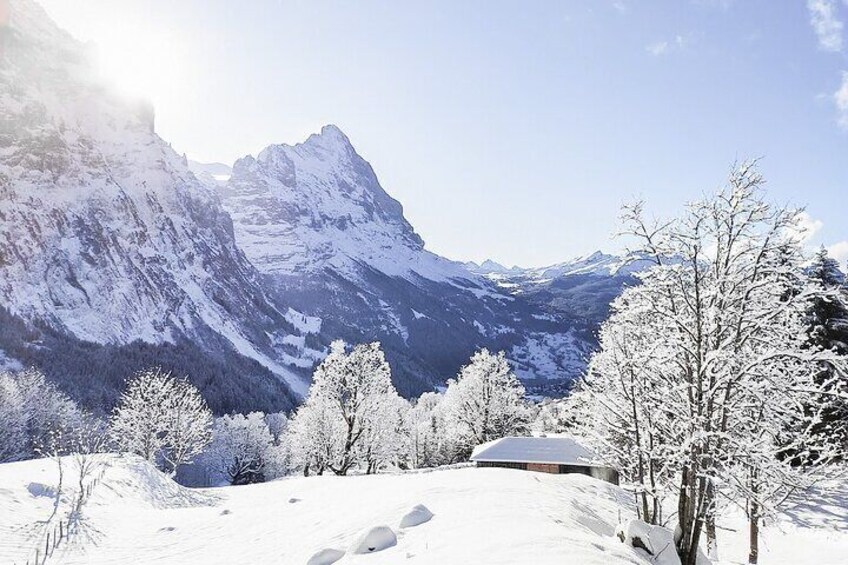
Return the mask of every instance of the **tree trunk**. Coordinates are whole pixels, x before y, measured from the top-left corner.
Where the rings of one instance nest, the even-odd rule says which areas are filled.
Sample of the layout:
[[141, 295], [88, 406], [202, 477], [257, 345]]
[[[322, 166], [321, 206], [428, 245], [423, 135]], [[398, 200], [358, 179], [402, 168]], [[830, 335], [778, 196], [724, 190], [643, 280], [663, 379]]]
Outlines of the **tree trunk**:
[[706, 497], [707, 495], [706, 505], [707, 509], [706, 524], [706, 530], [708, 557], [714, 561], [718, 561], [718, 554], [717, 537], [715, 516], [716, 512], [716, 508], [715, 487], [713, 481], [709, 480], [707, 486]]
[[696, 565], [700, 536], [703, 525], [703, 512], [701, 496], [703, 488], [702, 481], [696, 478], [695, 463], [691, 463], [683, 468], [681, 475], [681, 482], [678, 505], [680, 536], [676, 541], [678, 555], [682, 565]]
[[708, 515], [706, 522], [707, 548], [709, 558], [714, 561], [718, 561], [718, 552], [716, 528], [715, 519], [715, 515]]
[[691, 503], [689, 498], [690, 494], [688, 486], [688, 468], [684, 467], [681, 472], [681, 482], [678, 494], [678, 517], [679, 537], [676, 541], [678, 554], [683, 564], [688, 552], [690, 536], [691, 521], [689, 514]]
[[758, 555], [759, 513], [759, 508], [757, 502], [752, 500], [750, 504], [749, 533], [749, 551], [748, 564], [755, 565], [758, 563]]

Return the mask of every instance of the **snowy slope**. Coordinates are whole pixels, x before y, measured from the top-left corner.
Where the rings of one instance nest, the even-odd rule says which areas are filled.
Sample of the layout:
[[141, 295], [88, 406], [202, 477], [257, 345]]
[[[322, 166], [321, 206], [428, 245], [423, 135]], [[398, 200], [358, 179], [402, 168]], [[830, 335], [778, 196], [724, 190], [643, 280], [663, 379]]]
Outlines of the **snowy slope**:
[[[102, 84], [93, 69], [87, 49], [56, 26], [33, 0], [10, 0], [11, 17], [0, 75], [0, 212], [0, 306], [9, 316], [95, 350], [97, 346], [120, 346], [138, 342], [159, 346], [175, 346], [187, 342], [202, 356], [204, 351], [227, 351], [259, 365], [255, 372], [275, 375], [301, 393], [305, 384], [296, 372], [275, 362], [274, 342], [295, 331], [265, 295], [259, 275], [235, 243], [231, 222], [216, 196], [194, 177], [184, 160], [154, 133], [154, 115], [150, 105], [121, 97]], [[15, 343], [15, 349], [26, 354], [27, 344]]]
[[[793, 497], [786, 505], [785, 512], [775, 520], [770, 521], [761, 531], [759, 564], [764, 565], [843, 565], [848, 564], [848, 483], [844, 479], [833, 484], [826, 494], [819, 490]], [[743, 509], [729, 508], [720, 519], [718, 565], [744, 565], [748, 563], [749, 541], [748, 525]]]
[[[612, 536], [620, 513], [631, 513], [627, 495], [616, 487], [582, 476], [554, 476], [499, 469], [467, 468], [395, 475], [293, 478], [259, 485], [192, 491], [177, 486], [136, 459], [114, 460], [83, 513], [84, 533], [72, 543], [57, 550], [49, 562], [59, 564], [168, 563], [176, 565], [250, 563], [304, 564], [316, 552], [327, 547], [347, 550], [363, 530], [383, 524], [393, 529], [399, 538], [396, 546], [368, 555], [347, 555], [337, 563], [395, 564], [400, 562], [451, 565], [493, 565], [582, 563], [586, 565], [647, 563]], [[0, 523], [13, 535], [0, 545], [0, 563], [24, 557], [13, 548], [26, 544], [26, 535], [51, 513], [50, 498], [31, 484], [51, 484], [52, 461], [35, 461], [0, 466]], [[400, 519], [417, 504], [423, 504], [435, 515], [429, 522], [400, 530]]]
[[[368, 555], [344, 555], [338, 564], [351, 564], [514, 565], [518, 564], [645, 565], [651, 562], [645, 555], [624, 546], [614, 536], [616, 523], [633, 517], [632, 497], [617, 487], [580, 475], [552, 475], [505, 469], [458, 468], [400, 474], [345, 477], [296, 477], [258, 485], [196, 490], [180, 487], [138, 458], [107, 456], [107, 467], [101, 483], [95, 487], [67, 544], [60, 545], [48, 563], [71, 565], [110, 565], [120, 563], [157, 563], [177, 565], [211, 565], [239, 563], [273, 563], [301, 565], [321, 549], [349, 550], [362, 531], [384, 524], [397, 533], [397, 545]], [[848, 494], [844, 489], [829, 497], [809, 496], [791, 506], [789, 515], [762, 531], [760, 563], [764, 565], [845, 565], [848, 552]], [[57, 474], [55, 463], [47, 459], [0, 465], [0, 563], [21, 563], [31, 556], [55, 521], [47, 521], [53, 512]], [[745, 522], [735, 514], [719, 523], [720, 565], [745, 563]], [[434, 513], [430, 520], [413, 527], [399, 528], [400, 519], [419, 503]], [[70, 485], [56, 516], [64, 516], [75, 493]], [[72, 476], [76, 467], [66, 458], [65, 471]]]

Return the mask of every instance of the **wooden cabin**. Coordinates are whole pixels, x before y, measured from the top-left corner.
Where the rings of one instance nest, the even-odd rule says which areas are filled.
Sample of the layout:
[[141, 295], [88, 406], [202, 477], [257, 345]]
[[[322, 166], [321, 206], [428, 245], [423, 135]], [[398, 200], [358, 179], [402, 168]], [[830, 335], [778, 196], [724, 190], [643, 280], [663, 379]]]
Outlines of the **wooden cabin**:
[[498, 467], [557, 474], [579, 473], [614, 484], [619, 485], [619, 474], [617, 470], [600, 462], [595, 454], [572, 438], [566, 437], [507, 437], [477, 446], [470, 459], [479, 467]]

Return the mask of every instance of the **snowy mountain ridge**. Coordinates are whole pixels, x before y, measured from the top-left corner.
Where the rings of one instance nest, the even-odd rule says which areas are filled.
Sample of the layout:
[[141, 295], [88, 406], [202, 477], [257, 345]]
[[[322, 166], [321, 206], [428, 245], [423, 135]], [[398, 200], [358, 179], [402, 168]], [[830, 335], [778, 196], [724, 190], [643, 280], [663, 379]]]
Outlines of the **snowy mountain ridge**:
[[650, 262], [643, 257], [607, 254], [601, 251], [597, 251], [591, 254], [547, 266], [526, 268], [515, 266], [509, 268], [491, 260], [484, 261], [480, 264], [473, 262], [468, 262], [464, 264], [469, 271], [482, 275], [492, 280], [500, 281], [506, 278], [520, 278], [528, 282], [544, 282], [560, 277], [572, 275], [587, 275], [610, 276], [630, 275], [645, 269], [650, 266]]

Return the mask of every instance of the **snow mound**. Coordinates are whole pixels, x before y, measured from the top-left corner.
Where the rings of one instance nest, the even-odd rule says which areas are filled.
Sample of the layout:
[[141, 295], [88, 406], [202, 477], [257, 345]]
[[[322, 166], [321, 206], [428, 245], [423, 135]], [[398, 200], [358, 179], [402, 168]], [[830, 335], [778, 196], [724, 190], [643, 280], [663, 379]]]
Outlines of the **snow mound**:
[[414, 527], [429, 521], [433, 517], [433, 513], [428, 508], [422, 504], [418, 504], [411, 509], [408, 513], [404, 515], [400, 522], [400, 528]]
[[660, 526], [651, 525], [635, 518], [619, 525], [616, 534], [622, 542], [629, 546], [642, 550], [651, 556], [652, 562], [661, 565], [680, 565], [680, 561], [675, 549], [673, 532]]
[[115, 498], [138, 502], [158, 509], [181, 508], [215, 504], [218, 500], [215, 496], [179, 485], [149, 462], [136, 455], [105, 455], [103, 464], [106, 468], [109, 487], [107, 498], [101, 501], [106, 503]]
[[317, 552], [308, 560], [307, 565], [331, 565], [341, 559], [345, 554], [343, 551], [330, 548], [326, 548]]
[[364, 554], [377, 552], [397, 545], [397, 537], [393, 530], [386, 526], [376, 526], [363, 532], [350, 548], [350, 552], [354, 554]]

